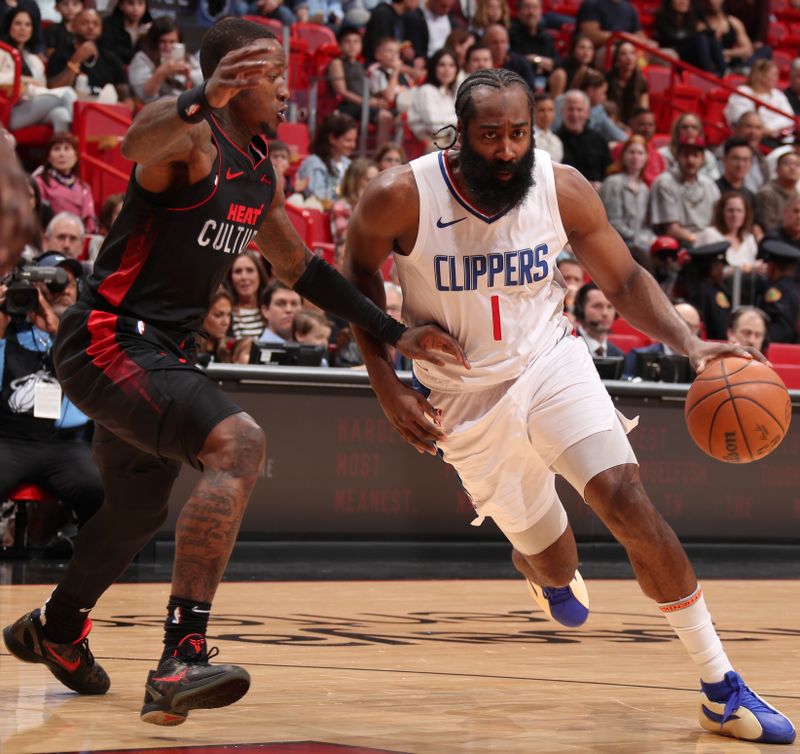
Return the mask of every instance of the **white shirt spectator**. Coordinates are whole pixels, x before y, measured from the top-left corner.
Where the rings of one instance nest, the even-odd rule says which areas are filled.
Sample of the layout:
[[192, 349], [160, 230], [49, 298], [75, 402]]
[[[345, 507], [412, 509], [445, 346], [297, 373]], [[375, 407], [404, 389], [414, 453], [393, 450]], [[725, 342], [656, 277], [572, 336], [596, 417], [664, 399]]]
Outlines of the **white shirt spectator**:
[[444, 46], [447, 39], [452, 30], [452, 26], [448, 15], [435, 15], [424, 5], [422, 10], [428, 29], [428, 33], [429, 37], [427, 53], [429, 57]]
[[[793, 110], [785, 94], [777, 88], [773, 88], [768, 95], [762, 94], [755, 95], [752, 88], [746, 85], [738, 86], [738, 91], [754, 96], [787, 114], [782, 115], [764, 107], [758, 107], [757, 112], [761, 119], [765, 130], [771, 133], [776, 133], [780, 131], [794, 129], [794, 120], [791, 116]], [[732, 94], [729, 99], [724, 110], [724, 114], [729, 125], [733, 127], [744, 113], [756, 110], [755, 102], [737, 94]]]
[[410, 107], [408, 111], [408, 126], [417, 138], [424, 140], [430, 140], [437, 131], [444, 126], [450, 125], [455, 126], [457, 120], [455, 110], [455, 92], [447, 88], [436, 87], [432, 84], [425, 84], [414, 89]]
[[558, 136], [550, 130], [545, 131], [535, 126], [534, 131], [535, 142], [536, 148], [542, 149], [550, 154], [553, 161], [559, 163], [563, 162], [563, 144]]

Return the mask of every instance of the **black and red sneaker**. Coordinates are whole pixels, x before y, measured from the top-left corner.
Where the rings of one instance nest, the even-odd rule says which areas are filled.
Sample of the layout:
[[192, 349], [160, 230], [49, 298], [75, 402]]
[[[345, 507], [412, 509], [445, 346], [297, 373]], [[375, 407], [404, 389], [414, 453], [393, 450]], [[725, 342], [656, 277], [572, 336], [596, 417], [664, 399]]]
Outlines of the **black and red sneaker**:
[[81, 635], [75, 642], [63, 644], [48, 640], [44, 635], [40, 616], [40, 609], [36, 609], [3, 629], [3, 637], [5, 645], [12, 654], [21, 660], [27, 662], [44, 664], [61, 683], [78, 693], [93, 695], [106, 693], [110, 686], [110, 680], [106, 672], [95, 660], [88, 646], [88, 635], [92, 626], [91, 620], [87, 618]]
[[191, 710], [224, 707], [237, 701], [248, 691], [250, 684], [250, 675], [245, 669], [235, 665], [211, 665], [208, 661], [219, 653], [215, 647], [208, 652], [204, 635], [194, 633], [184, 637], [172, 655], [162, 660], [157, 668], [148, 674], [144, 704], [140, 716], [143, 721], [157, 725], [170, 726], [180, 725], [186, 720]]

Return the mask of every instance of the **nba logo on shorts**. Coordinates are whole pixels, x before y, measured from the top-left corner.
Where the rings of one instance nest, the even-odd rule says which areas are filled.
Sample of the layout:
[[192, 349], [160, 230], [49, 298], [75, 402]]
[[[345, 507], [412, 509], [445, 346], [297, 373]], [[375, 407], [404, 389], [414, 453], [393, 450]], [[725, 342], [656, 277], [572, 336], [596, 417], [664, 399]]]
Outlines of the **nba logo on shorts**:
[[140, 335], [143, 335], [145, 331], [145, 324], [143, 321], [139, 320], [137, 323], [137, 330]]

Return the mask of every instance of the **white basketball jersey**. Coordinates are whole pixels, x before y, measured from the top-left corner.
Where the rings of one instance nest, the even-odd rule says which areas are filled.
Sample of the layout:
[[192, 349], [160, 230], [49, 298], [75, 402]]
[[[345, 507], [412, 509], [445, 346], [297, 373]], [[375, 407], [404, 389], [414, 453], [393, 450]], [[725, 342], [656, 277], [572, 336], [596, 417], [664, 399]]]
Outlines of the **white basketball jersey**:
[[446, 151], [429, 154], [410, 163], [419, 192], [420, 214], [416, 243], [408, 256], [394, 255], [403, 292], [402, 320], [410, 326], [435, 322], [461, 342], [473, 369], [449, 364], [440, 368], [422, 360], [414, 362], [414, 371], [420, 381], [429, 388], [447, 392], [480, 390], [492, 385], [515, 379], [532, 359], [550, 348], [572, 328], [562, 313], [565, 289], [553, 276], [557, 257], [568, 241], [558, 210], [552, 161], [547, 151], [535, 151], [534, 184], [520, 207], [488, 217], [459, 193], [449, 167]]

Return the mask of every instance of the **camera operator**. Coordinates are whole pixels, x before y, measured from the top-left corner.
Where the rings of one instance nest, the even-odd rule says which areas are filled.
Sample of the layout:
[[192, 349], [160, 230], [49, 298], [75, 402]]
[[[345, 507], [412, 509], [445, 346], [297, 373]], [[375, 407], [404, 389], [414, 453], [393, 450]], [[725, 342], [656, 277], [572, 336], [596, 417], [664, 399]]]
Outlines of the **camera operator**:
[[[81, 264], [56, 252], [47, 252], [39, 257], [35, 266], [23, 268], [14, 281], [6, 279], [0, 285], [0, 458], [0, 500], [18, 483], [36, 483], [72, 510], [80, 527], [100, 508], [104, 495], [102, 481], [91, 454], [89, 439], [91, 428], [88, 418], [63, 396], [54, 375], [50, 356], [52, 341], [62, 314], [77, 300], [78, 280], [84, 273]], [[42, 268], [61, 268], [66, 274], [66, 282], [30, 283], [24, 276], [40, 278], [48, 273]]]

